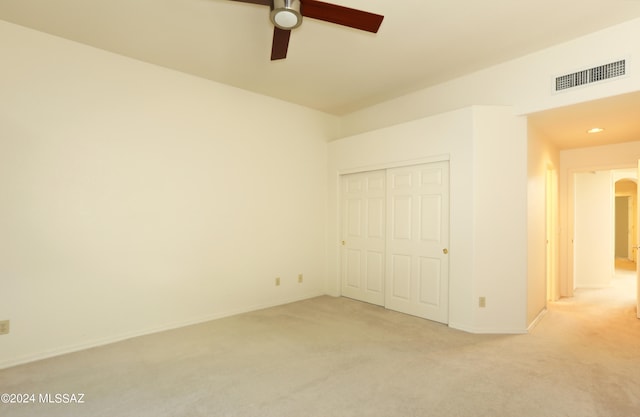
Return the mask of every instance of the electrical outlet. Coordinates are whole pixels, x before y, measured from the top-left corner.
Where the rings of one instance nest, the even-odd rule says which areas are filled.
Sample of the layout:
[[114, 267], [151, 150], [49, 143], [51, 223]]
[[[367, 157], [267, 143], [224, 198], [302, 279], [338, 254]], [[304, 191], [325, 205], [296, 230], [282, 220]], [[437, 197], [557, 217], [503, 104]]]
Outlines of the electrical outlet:
[[479, 297], [479, 307], [481, 308], [485, 308], [486, 306], [486, 297], [482, 296], [484, 297]]
[[275, 280], [275, 284], [276, 286], [280, 286], [280, 277], [276, 277]]
[[8, 334], [10, 329], [10, 321], [8, 320], [2, 320], [4, 321], [0, 321], [0, 335]]
[[303, 274], [298, 274], [298, 283], [303, 283]]

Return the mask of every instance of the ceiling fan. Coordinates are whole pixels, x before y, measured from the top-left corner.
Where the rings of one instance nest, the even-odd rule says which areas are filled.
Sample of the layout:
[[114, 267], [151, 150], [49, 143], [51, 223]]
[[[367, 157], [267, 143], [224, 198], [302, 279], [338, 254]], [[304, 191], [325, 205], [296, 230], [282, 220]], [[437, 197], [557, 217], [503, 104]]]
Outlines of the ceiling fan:
[[301, 25], [303, 16], [370, 32], [377, 33], [384, 17], [380, 15], [315, 0], [231, 0], [249, 3], [271, 6], [270, 18], [274, 26], [271, 60], [286, 59], [291, 30]]

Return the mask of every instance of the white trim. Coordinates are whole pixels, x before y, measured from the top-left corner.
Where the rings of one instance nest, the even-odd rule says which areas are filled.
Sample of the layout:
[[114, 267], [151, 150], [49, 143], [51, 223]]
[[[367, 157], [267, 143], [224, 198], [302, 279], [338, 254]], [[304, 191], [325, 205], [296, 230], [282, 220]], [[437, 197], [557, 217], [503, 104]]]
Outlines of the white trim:
[[527, 328], [527, 332], [529, 332], [532, 330], [533, 330], [546, 314], [548, 311], [545, 307], [544, 309], [540, 311], [540, 312]]
[[472, 328], [472, 327], [464, 325], [460, 325], [450, 321], [448, 324], [448, 327], [453, 329], [463, 331], [469, 333], [475, 333], [475, 329]]
[[499, 328], [477, 328], [474, 333], [477, 334], [494, 334], [498, 335], [513, 334], [527, 334], [528, 332], [526, 328], [503, 328], [505, 329]]
[[389, 162], [353, 168], [343, 169], [338, 169], [338, 175], [341, 176], [351, 174], [371, 171], [384, 170], [394, 168], [405, 167], [414, 165], [418, 165], [436, 162], [450, 161], [450, 154], [443, 154], [441, 155], [436, 155], [429, 157], [400, 161]]
[[469, 333], [476, 334], [497, 334], [501, 335], [510, 334], [527, 334], [528, 332], [526, 328], [478, 328], [469, 326], [459, 325], [449, 322], [448, 326], [451, 328]]
[[278, 306], [321, 296], [326, 295], [315, 291], [301, 296], [284, 298], [269, 302], [226, 311], [185, 321], [173, 323], [140, 331], [127, 333], [112, 337], [97, 339], [87, 342], [65, 346], [19, 357], [3, 361], [0, 361], [0, 370], [15, 366], [50, 358], [115, 343], [134, 338], [198, 324], [227, 317]]

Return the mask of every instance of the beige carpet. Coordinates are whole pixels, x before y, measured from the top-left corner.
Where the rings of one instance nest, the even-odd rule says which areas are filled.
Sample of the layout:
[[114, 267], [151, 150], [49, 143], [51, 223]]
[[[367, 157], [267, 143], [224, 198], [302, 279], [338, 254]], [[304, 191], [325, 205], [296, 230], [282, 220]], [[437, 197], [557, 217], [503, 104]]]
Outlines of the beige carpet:
[[610, 290], [578, 290], [575, 298], [554, 303], [536, 328], [528, 335], [503, 336], [466, 334], [438, 324], [347, 299], [323, 297], [140, 338], [0, 371], [0, 392], [12, 393], [57, 394], [84, 393], [83, 404], [0, 404], [1, 416], [230, 416], [317, 417], [344, 416], [450, 416], [631, 417], [640, 415], [640, 320], [635, 318], [635, 279], [633, 273], [621, 273]]

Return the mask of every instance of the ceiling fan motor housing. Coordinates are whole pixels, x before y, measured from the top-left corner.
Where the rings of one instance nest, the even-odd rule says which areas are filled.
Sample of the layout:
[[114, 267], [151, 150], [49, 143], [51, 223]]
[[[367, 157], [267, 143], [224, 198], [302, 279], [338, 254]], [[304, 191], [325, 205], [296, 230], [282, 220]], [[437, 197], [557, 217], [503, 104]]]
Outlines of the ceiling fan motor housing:
[[273, 10], [272, 8], [270, 15], [271, 20], [275, 26], [281, 29], [286, 30], [297, 28], [302, 23], [301, 4], [300, 0], [273, 0]]

